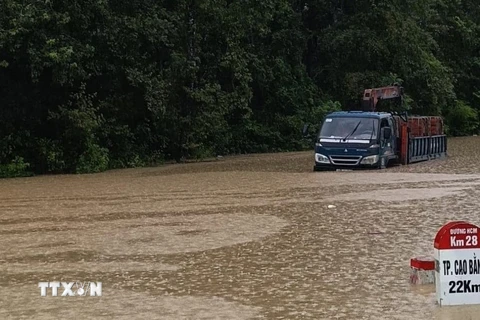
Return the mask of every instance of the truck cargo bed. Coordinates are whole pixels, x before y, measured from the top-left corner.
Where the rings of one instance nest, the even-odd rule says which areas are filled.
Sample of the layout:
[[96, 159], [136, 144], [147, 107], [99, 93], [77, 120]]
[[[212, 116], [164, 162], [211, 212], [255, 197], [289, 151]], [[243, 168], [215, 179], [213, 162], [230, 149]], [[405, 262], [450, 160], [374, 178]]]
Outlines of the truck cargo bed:
[[395, 116], [397, 126], [399, 141], [399, 149], [398, 151], [402, 164], [406, 164], [440, 158], [446, 156], [447, 148], [447, 143], [446, 136], [444, 132], [444, 127], [443, 118], [436, 116], [414, 116], [408, 117], [406, 121], [399, 116]]

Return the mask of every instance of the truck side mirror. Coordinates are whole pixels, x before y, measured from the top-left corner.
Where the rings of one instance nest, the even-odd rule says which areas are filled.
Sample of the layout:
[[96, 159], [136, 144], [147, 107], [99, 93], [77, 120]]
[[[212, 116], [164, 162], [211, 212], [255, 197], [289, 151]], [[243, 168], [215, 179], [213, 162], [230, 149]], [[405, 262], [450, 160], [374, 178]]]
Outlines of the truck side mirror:
[[383, 137], [385, 140], [389, 140], [391, 137], [392, 132], [390, 127], [385, 127], [383, 128], [382, 129], [382, 133]]
[[303, 128], [302, 133], [304, 137], [307, 137], [308, 135], [309, 124], [304, 124]]

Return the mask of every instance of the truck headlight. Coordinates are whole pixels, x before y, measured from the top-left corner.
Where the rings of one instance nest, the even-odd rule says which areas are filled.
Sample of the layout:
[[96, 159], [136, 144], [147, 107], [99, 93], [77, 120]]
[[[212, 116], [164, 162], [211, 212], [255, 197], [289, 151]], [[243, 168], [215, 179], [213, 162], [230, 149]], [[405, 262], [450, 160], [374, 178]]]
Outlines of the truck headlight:
[[361, 160], [361, 164], [365, 164], [370, 165], [368, 164], [373, 164], [377, 163], [379, 159], [379, 155], [374, 155], [365, 157]]
[[328, 163], [329, 165], [330, 161], [325, 155], [324, 155], [317, 153], [315, 153], [315, 161], [319, 163]]

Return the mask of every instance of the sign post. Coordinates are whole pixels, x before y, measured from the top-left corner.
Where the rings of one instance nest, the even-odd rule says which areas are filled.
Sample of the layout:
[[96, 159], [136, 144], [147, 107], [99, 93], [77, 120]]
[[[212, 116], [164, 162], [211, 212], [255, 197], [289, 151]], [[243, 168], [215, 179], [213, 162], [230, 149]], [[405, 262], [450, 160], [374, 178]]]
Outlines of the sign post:
[[480, 304], [480, 228], [474, 225], [464, 221], [455, 221], [446, 224], [439, 230], [435, 238], [434, 245], [435, 273], [436, 299], [440, 306], [447, 305], [457, 305]]

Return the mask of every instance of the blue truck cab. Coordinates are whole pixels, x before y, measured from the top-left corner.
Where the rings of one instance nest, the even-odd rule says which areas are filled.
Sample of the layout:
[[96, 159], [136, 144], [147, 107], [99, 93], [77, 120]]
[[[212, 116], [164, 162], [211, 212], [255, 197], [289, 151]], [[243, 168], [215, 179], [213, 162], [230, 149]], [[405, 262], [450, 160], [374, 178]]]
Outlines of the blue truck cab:
[[315, 160], [314, 171], [344, 169], [378, 169], [385, 168], [389, 162], [398, 160], [398, 142], [396, 123], [391, 113], [380, 112], [350, 111], [332, 112], [326, 116], [316, 139], [315, 148]]

